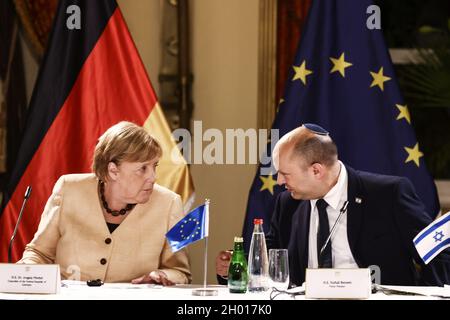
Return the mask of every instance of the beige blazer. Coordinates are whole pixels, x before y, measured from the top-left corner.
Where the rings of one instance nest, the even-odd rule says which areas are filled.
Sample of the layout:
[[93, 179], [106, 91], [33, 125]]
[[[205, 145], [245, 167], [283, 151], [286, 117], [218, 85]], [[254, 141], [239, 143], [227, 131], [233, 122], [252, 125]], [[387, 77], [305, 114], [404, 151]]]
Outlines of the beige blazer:
[[144, 204], [138, 204], [112, 234], [109, 231], [103, 215], [97, 190], [98, 180], [94, 174], [73, 174], [60, 176], [46, 205], [37, 231], [33, 239], [27, 246], [19, 263], [55, 263], [60, 265], [62, 278], [83, 280], [101, 279], [105, 282], [127, 282], [158, 269], [164, 271], [170, 280], [176, 283], [187, 283], [191, 281], [191, 275], [187, 251], [183, 249], [173, 254], [165, 238], [165, 233], [183, 217], [182, 203], [179, 195], [163, 187], [156, 184], [148, 202]]

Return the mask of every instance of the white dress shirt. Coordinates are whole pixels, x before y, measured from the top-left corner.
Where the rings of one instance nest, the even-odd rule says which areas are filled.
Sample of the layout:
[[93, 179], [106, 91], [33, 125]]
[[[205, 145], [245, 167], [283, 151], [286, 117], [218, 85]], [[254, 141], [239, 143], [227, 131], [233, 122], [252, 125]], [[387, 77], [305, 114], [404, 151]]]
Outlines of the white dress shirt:
[[[341, 218], [330, 241], [332, 245], [332, 264], [333, 268], [359, 268], [351, 252], [347, 235], [347, 215], [345, 212]], [[340, 165], [340, 171], [337, 183], [323, 198], [328, 204], [327, 210], [330, 232], [333, 227], [346, 200], [347, 202], [348, 178], [347, 171], [343, 163], [339, 161]], [[318, 268], [317, 245], [317, 235], [319, 223], [318, 214], [316, 203], [318, 199], [310, 200], [311, 206], [311, 211], [309, 239], [308, 268]]]

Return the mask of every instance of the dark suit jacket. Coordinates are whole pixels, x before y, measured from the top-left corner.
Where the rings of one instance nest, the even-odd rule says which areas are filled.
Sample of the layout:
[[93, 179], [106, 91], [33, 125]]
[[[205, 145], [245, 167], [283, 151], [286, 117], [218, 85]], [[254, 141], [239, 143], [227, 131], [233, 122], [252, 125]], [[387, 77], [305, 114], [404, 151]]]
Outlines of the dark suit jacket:
[[[377, 265], [381, 270], [381, 283], [395, 285], [441, 285], [450, 283], [450, 256], [447, 251], [440, 254], [431, 262], [425, 266], [417, 253], [413, 244], [413, 238], [432, 221], [425, 211], [424, 207], [416, 194], [412, 185], [408, 179], [400, 177], [373, 174], [354, 170], [346, 166], [348, 173], [348, 197], [349, 203], [347, 213], [347, 235], [351, 251], [358, 266], [362, 268]], [[293, 200], [288, 191], [279, 194], [272, 219], [270, 231], [267, 236], [267, 242], [268, 248], [288, 248], [289, 252], [291, 284], [300, 285], [305, 281], [305, 270], [308, 265], [308, 248], [310, 217], [311, 208], [310, 201]], [[355, 198], [361, 198], [361, 203], [356, 203]], [[414, 261], [419, 265], [419, 271]]]

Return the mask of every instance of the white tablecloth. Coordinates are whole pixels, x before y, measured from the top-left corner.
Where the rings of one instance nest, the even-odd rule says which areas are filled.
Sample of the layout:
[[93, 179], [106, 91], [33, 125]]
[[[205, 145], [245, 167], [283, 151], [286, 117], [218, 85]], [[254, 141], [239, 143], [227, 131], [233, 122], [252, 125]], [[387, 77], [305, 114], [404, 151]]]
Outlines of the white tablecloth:
[[[202, 285], [188, 285], [169, 287], [164, 287], [157, 285], [133, 285], [124, 283], [118, 284], [105, 284], [99, 287], [88, 287], [84, 282], [73, 283], [64, 283], [61, 288], [60, 293], [44, 295], [38, 294], [22, 294], [0, 293], [0, 300], [270, 300], [270, 291], [259, 293], [231, 294], [226, 286], [210, 285], [208, 288], [217, 290], [218, 296], [199, 297], [192, 294], [193, 289], [202, 288]], [[394, 294], [389, 295], [379, 292], [371, 295], [370, 300], [405, 300], [440, 299], [434, 295], [448, 295], [448, 288], [430, 287], [404, 287], [390, 286], [389, 288], [424, 294], [429, 296], [398, 295]], [[281, 294], [276, 297], [276, 300], [305, 300], [304, 295], [291, 296], [286, 294]]]

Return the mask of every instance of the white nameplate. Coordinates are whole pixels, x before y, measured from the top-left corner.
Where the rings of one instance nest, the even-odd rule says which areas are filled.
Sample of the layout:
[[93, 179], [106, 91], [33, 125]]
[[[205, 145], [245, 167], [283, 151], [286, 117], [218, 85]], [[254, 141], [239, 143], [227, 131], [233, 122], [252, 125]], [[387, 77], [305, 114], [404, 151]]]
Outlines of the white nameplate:
[[0, 263], [0, 292], [7, 293], [30, 293], [55, 294], [59, 292], [61, 285], [60, 270], [59, 265], [55, 264], [51, 265], [35, 264], [12, 264]]
[[369, 299], [371, 292], [371, 282], [370, 269], [328, 269], [323, 268], [319, 269], [306, 269], [305, 288], [305, 297], [315, 299]]

